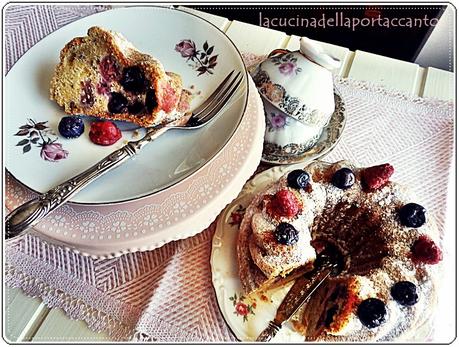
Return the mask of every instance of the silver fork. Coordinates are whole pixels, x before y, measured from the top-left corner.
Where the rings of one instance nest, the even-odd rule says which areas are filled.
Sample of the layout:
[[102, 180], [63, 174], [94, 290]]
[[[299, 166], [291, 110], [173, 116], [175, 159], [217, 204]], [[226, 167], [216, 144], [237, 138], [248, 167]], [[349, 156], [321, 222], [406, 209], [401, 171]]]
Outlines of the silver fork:
[[171, 129], [178, 129], [187, 130], [200, 128], [204, 126], [220, 112], [228, 103], [244, 79], [240, 71], [234, 76], [234, 69], [220, 84], [216, 89], [198, 108], [175, 121], [154, 127], [147, 128], [146, 133], [140, 140], [128, 142], [126, 145], [110, 154], [88, 169], [13, 210], [5, 219], [5, 238], [8, 239], [19, 236], [28, 228], [32, 226], [69, 200], [78, 192], [95, 180], [135, 156], [143, 147]]

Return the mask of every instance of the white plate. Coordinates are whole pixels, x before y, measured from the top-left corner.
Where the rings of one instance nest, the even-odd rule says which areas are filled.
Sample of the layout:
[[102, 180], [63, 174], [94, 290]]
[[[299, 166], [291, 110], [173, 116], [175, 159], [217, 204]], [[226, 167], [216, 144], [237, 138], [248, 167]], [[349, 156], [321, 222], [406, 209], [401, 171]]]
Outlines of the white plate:
[[[4, 131], [6, 150], [6, 167], [15, 178], [34, 191], [44, 192], [84, 170], [135, 137], [133, 131], [123, 131], [123, 138], [112, 146], [104, 147], [93, 144], [88, 138], [89, 124], [87, 119], [85, 132], [79, 139], [66, 139], [58, 134], [57, 126], [64, 113], [54, 102], [49, 100], [49, 83], [55, 66], [59, 60], [59, 52], [72, 37], [85, 36], [88, 28], [95, 25], [121, 33], [139, 49], [158, 58], [167, 70], [181, 74], [185, 87], [193, 87], [192, 92], [199, 93], [193, 101], [193, 106], [200, 104], [216, 87], [231, 70], [244, 72], [244, 83], [225, 112], [209, 125], [199, 130], [187, 132], [171, 131], [143, 149], [137, 157], [99, 179], [75, 196], [71, 201], [86, 204], [104, 204], [131, 200], [157, 192], [189, 177], [215, 156], [228, 142], [239, 125], [246, 106], [248, 90], [246, 70], [238, 50], [225, 34], [208, 22], [191, 14], [177, 10], [159, 7], [131, 7], [112, 10], [90, 16], [67, 25], [49, 35], [32, 47], [11, 69], [5, 79], [5, 124]], [[30, 150], [23, 154], [24, 145], [16, 145], [28, 137], [15, 135], [30, 119], [44, 123], [57, 135], [48, 134], [48, 138], [60, 144], [69, 154], [67, 158], [54, 162], [43, 160], [40, 155], [41, 147], [37, 146], [42, 140], [32, 145]], [[194, 41], [197, 50], [203, 51], [203, 46], [207, 41], [207, 49], [213, 48], [209, 56], [217, 56], [217, 64], [210, 72], [198, 76], [197, 63], [182, 57], [175, 49], [176, 44], [185, 39]]]
[[[261, 157], [265, 125], [262, 102], [253, 81], [249, 80], [249, 97], [247, 107], [242, 120], [233, 137], [229, 141], [228, 145], [194, 175], [164, 190], [146, 197], [129, 202], [106, 205], [88, 205], [68, 203], [53, 212], [34, 227], [34, 231], [42, 238], [56, 244], [61, 245], [76, 252], [98, 258], [112, 258], [129, 252], [150, 250], [161, 246], [168, 242], [192, 236], [200, 232], [210, 225], [227, 204], [237, 197], [244, 184], [253, 173], [258, 165]], [[7, 172], [6, 177], [6, 207], [11, 210], [37, 195], [15, 180]]]

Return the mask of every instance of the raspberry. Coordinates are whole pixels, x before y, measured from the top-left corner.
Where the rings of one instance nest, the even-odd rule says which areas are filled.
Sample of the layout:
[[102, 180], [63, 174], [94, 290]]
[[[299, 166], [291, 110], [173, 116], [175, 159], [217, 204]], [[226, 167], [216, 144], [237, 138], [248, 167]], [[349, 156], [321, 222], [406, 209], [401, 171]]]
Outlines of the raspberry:
[[429, 237], [425, 235], [421, 235], [414, 243], [411, 248], [412, 255], [412, 259], [415, 263], [420, 262], [432, 265], [437, 263], [442, 260], [442, 253], [438, 246]]
[[87, 81], [81, 81], [80, 84], [81, 89], [80, 94], [80, 103], [85, 107], [91, 107], [94, 105], [95, 101], [93, 89], [93, 87], [90, 80], [85, 80]]
[[102, 76], [105, 80], [109, 82], [118, 80], [120, 76], [120, 73], [118, 64], [114, 56], [110, 55], [108, 55], [103, 58], [102, 59], [99, 65], [99, 68]]
[[94, 143], [99, 145], [106, 146], [111, 145], [117, 142], [121, 137], [121, 132], [113, 122], [109, 121], [103, 121], [97, 122], [92, 123], [89, 134], [90, 140]]
[[387, 183], [394, 172], [394, 167], [389, 164], [383, 164], [381, 165], [375, 166], [367, 168], [362, 171], [362, 182], [365, 189], [370, 190], [375, 190], [381, 187]]
[[96, 89], [97, 93], [103, 95], [107, 95], [110, 91], [110, 83], [104, 80], [102, 80], [97, 84]]
[[299, 212], [301, 207], [299, 202], [294, 193], [287, 189], [285, 189], [277, 192], [271, 199], [267, 208], [268, 213], [274, 216], [285, 217], [290, 218], [296, 216]]

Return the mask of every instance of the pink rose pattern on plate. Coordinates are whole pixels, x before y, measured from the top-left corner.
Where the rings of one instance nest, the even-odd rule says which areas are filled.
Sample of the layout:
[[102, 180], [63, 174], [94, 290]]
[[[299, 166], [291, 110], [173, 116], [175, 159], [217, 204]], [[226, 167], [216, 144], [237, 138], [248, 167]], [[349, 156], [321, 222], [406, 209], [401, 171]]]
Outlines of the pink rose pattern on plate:
[[57, 162], [68, 157], [69, 152], [64, 149], [61, 144], [57, 142], [58, 138], [52, 130], [46, 125], [47, 121], [38, 122], [29, 118], [26, 124], [19, 127], [19, 131], [13, 136], [25, 137], [15, 145], [22, 147], [22, 153], [24, 154], [30, 151], [34, 145], [40, 149], [40, 157], [46, 161]]
[[218, 54], [212, 55], [214, 50], [214, 46], [209, 46], [207, 40], [203, 45], [202, 50], [197, 50], [195, 42], [189, 39], [184, 39], [175, 45], [175, 51], [181, 54], [182, 57], [187, 59], [187, 62], [190, 61], [192, 62], [188, 65], [198, 72], [198, 76], [202, 75], [206, 73], [213, 74], [213, 69], [216, 67], [217, 63]]
[[254, 309], [256, 308], [256, 302], [252, 300], [252, 303], [248, 304], [243, 301], [246, 300], [245, 296], [239, 294], [239, 298], [236, 293], [228, 299], [232, 302], [235, 310], [234, 313], [238, 316], [242, 316], [243, 320], [243, 322], [247, 322], [249, 314], [255, 315]]
[[284, 114], [271, 112], [266, 118], [266, 124], [268, 128], [268, 131], [271, 132], [282, 129], [289, 125], [290, 118], [285, 115]]
[[294, 57], [293, 54], [287, 54], [285, 55], [280, 56], [276, 57], [273, 57], [272, 60], [276, 66], [277, 65], [278, 65], [279, 71], [284, 75], [289, 76], [300, 73], [302, 69], [296, 66], [297, 58]]

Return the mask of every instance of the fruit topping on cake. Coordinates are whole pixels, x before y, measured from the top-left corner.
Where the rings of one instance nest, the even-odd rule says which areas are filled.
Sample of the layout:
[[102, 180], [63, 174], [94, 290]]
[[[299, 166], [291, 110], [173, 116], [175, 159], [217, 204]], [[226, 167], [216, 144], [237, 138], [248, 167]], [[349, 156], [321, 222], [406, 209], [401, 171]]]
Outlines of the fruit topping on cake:
[[411, 249], [412, 254], [412, 258], [414, 262], [419, 262], [432, 265], [436, 264], [442, 260], [442, 252], [432, 239], [431, 239], [426, 235], [421, 235], [414, 243]]
[[277, 242], [280, 244], [289, 246], [294, 244], [298, 242], [299, 238], [299, 233], [295, 228], [294, 226], [288, 223], [283, 222], [278, 225], [274, 233]]
[[399, 217], [402, 225], [409, 227], [417, 228], [425, 224], [426, 218], [425, 216], [426, 210], [423, 206], [415, 203], [408, 203], [402, 207], [399, 211]]
[[370, 190], [375, 190], [380, 188], [387, 183], [394, 172], [393, 166], [389, 164], [384, 164], [375, 166], [364, 169], [361, 173], [362, 177], [362, 183], [365, 189]]
[[385, 322], [387, 313], [386, 306], [382, 300], [375, 298], [368, 298], [361, 302], [358, 307], [357, 311], [357, 315], [360, 320], [365, 327], [369, 328], [375, 328], [379, 326]]
[[341, 168], [334, 173], [332, 180], [333, 185], [339, 188], [343, 189], [347, 189], [351, 187], [352, 187], [355, 182], [355, 176], [352, 170], [348, 168]]
[[416, 286], [414, 283], [407, 281], [400, 281], [393, 285], [391, 289], [391, 294], [395, 301], [397, 301], [400, 305], [407, 306], [411, 306], [417, 303], [419, 299], [417, 292]]
[[287, 179], [288, 186], [295, 189], [304, 189], [307, 187], [310, 178], [308, 173], [303, 170], [293, 170], [288, 174]]
[[274, 196], [269, 197], [269, 201], [267, 207], [267, 212], [274, 218], [279, 219], [283, 217], [290, 218], [296, 216], [300, 212], [301, 208], [301, 202], [298, 198], [294, 192], [288, 189], [278, 191]]

